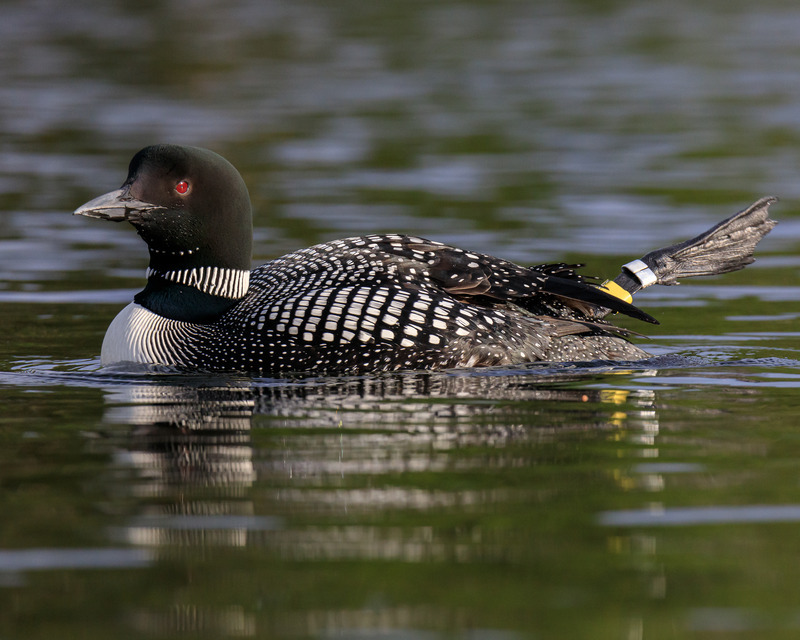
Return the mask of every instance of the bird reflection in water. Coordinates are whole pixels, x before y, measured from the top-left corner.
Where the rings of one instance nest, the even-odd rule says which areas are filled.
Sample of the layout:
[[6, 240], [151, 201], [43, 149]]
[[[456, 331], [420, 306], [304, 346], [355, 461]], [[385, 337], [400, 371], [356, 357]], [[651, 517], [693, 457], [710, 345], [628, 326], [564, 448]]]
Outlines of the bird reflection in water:
[[[607, 437], [639, 445], [645, 458], [653, 452], [658, 428], [653, 391], [612, 388], [608, 378], [627, 371], [616, 368], [557, 370], [533, 367], [514, 371], [488, 371], [280, 381], [194, 376], [167, 376], [162, 380], [139, 378], [136, 383], [107, 387], [105, 422], [131, 426], [119, 443], [118, 463], [134, 470], [137, 479], [127, 484], [138, 503], [133, 514], [116, 534], [124, 542], [149, 549], [159, 558], [194, 558], [199, 550], [245, 547], [284, 561], [386, 560], [407, 562], [470, 561], [508, 553], [501, 541], [454, 542], [428, 526], [397, 526], [380, 522], [380, 516], [401, 512], [425, 513], [445, 509], [478, 512], [488, 506], [516, 501], [542, 488], [513, 486], [429, 487], [389, 479], [405, 473], [457, 474], [531, 464], [516, 445], [534, 444], [541, 463], [554, 462], [546, 457], [564, 455], [562, 447], [538, 446], [571, 439]], [[243, 610], [204, 610], [198, 605], [178, 609], [137, 611], [133, 626], [168, 633], [180, 628], [215, 633], [233, 629], [248, 636], [256, 623]], [[619, 486], [646, 480], [619, 472], [612, 480]], [[483, 450], [482, 456], [451, 456], [459, 448]], [[290, 626], [305, 626], [300, 613]], [[581, 455], [576, 445], [569, 455]], [[638, 370], [638, 378], [652, 373]]]
[[[441, 470], [452, 462], [439, 453], [463, 446], [499, 447], [514, 441], [546, 442], [566, 433], [606, 431], [651, 447], [659, 429], [652, 390], [602, 389], [602, 382], [610, 374], [602, 369], [588, 378], [585, 369], [575, 374], [563, 371], [538, 373], [535, 369], [515, 373], [399, 374], [360, 378], [329, 378], [281, 382], [227, 378], [177, 377], [164, 383], [128, 384], [108, 388], [105, 422], [132, 425], [118, 460], [134, 466], [140, 479], [135, 490], [139, 497], [163, 497], [188, 487], [203, 489], [203, 503], [179, 502], [171, 506], [159, 499], [158, 515], [166, 525], [189, 531], [239, 526], [242, 531], [257, 530], [269, 523], [253, 519], [254, 509], [246, 497], [257, 480], [283, 485], [284, 496], [296, 487], [310, 497], [301, 477]], [[251, 439], [254, 427], [264, 436], [280, 433], [270, 446], [255, 449]], [[331, 501], [338, 492], [323, 491]], [[213, 494], [219, 498], [214, 504], [206, 498]], [[236, 537], [244, 545], [246, 536]], [[492, 463], [503, 465], [502, 457]]]

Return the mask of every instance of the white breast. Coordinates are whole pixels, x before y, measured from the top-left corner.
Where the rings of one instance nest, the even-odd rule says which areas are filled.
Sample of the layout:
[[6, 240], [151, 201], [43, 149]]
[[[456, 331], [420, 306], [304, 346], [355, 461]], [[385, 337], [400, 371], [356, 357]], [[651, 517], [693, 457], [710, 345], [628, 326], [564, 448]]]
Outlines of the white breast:
[[106, 332], [101, 351], [101, 363], [107, 365], [122, 362], [131, 362], [147, 364], [178, 365], [183, 363], [182, 353], [192, 332], [190, 324], [161, 317], [140, 305], [132, 302], [117, 315]]

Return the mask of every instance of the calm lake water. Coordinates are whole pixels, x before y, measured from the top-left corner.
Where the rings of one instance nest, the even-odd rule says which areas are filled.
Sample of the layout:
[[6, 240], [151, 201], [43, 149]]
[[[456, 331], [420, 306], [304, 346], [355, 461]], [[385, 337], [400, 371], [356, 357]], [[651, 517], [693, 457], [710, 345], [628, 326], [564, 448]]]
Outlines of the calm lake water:
[[[0, 8], [0, 638], [138, 638], [221, 637], [515, 640], [519, 638], [794, 638], [800, 629], [800, 356], [800, 43], [800, 5], [794, 2], [582, 1], [413, 2], [180, 0], [160, 2], [24, 0]], [[642, 293], [637, 302], [663, 322], [659, 327], [624, 324], [648, 334], [653, 359], [630, 367], [598, 363], [332, 379], [271, 380], [101, 368], [97, 354], [108, 322], [143, 284], [147, 250], [131, 228], [70, 216], [76, 205], [120, 185], [133, 152], [156, 141], [212, 147], [240, 168], [251, 190], [257, 217], [257, 262], [324, 240], [370, 232], [409, 232], [527, 263], [555, 260], [586, 261], [590, 273], [613, 278], [621, 264], [659, 246], [687, 238], [767, 194], [782, 198], [772, 209], [780, 224], [758, 249], [758, 263], [740, 273]]]

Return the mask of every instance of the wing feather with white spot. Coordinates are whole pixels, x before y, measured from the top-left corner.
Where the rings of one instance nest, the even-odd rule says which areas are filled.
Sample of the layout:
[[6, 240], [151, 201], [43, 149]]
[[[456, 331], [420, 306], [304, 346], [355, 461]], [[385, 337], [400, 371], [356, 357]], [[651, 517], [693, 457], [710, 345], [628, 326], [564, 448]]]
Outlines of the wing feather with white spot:
[[569, 305], [581, 312], [589, 304], [620, 312], [638, 319], [655, 323], [653, 318], [636, 307], [584, 282], [575, 270], [579, 266], [559, 263], [534, 267], [525, 267], [488, 255], [474, 253], [432, 241], [395, 235], [392, 241], [370, 243], [377, 250], [411, 261], [407, 263], [398, 262], [398, 268], [402, 273], [412, 269], [414, 275], [422, 274], [453, 296], [464, 298], [482, 296], [501, 301], [515, 303], [525, 308], [527, 302], [545, 293], [578, 303]]

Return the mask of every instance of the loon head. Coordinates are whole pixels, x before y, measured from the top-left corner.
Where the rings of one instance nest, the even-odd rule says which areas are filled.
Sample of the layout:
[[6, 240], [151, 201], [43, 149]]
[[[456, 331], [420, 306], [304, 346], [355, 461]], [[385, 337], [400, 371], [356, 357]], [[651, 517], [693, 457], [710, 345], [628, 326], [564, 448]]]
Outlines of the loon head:
[[244, 296], [248, 287], [252, 250], [252, 210], [248, 191], [238, 171], [226, 160], [214, 152], [204, 149], [171, 145], [156, 145], [143, 148], [131, 160], [127, 177], [121, 188], [95, 198], [75, 210], [75, 214], [108, 220], [130, 222], [148, 245], [150, 256], [147, 288], [136, 297], [136, 301], [165, 316], [180, 319], [212, 318], [228, 305], [226, 301], [234, 301]]
[[248, 191], [238, 171], [220, 155], [205, 149], [167, 145], [148, 146], [138, 152], [130, 162], [127, 178], [121, 188], [93, 199], [77, 209], [75, 214], [115, 221], [129, 221], [146, 242], [150, 251], [150, 267], [158, 271], [171, 271], [205, 266], [249, 270], [252, 250], [252, 211]]

